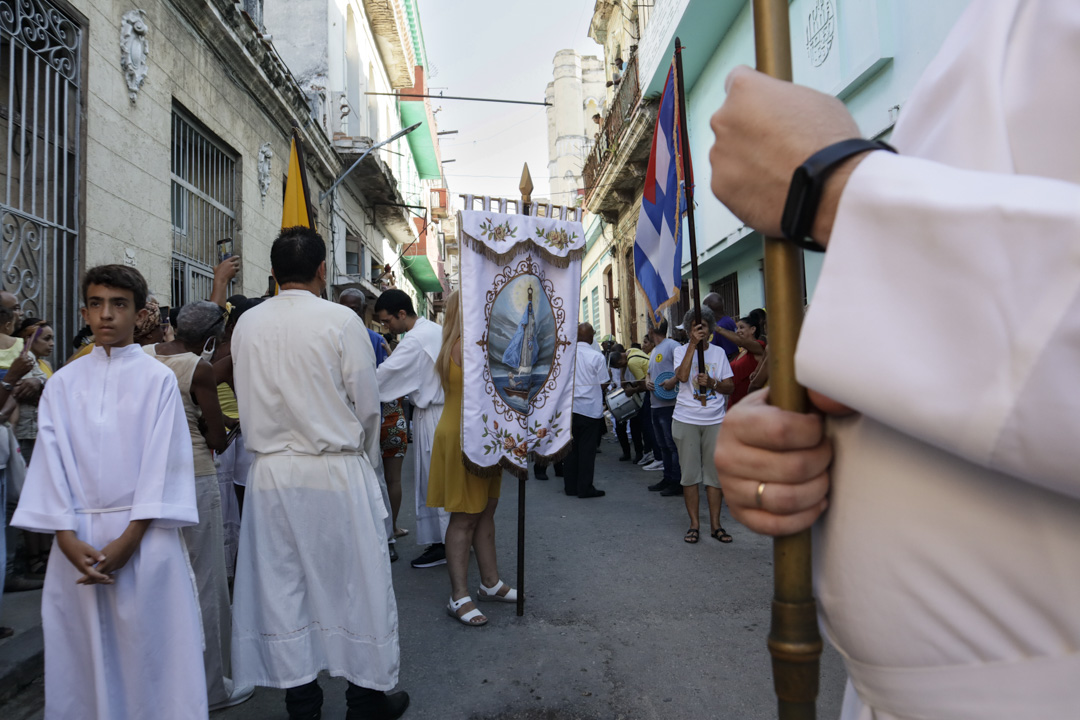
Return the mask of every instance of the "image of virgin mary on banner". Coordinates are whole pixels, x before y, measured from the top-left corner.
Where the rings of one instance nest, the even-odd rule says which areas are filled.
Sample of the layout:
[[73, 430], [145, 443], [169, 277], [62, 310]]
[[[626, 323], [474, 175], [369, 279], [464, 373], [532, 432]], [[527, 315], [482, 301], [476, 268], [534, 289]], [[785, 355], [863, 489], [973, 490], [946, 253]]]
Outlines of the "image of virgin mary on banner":
[[464, 465], [474, 474], [491, 475], [507, 470], [520, 478], [526, 477], [529, 458], [555, 462], [569, 451], [581, 261], [585, 247], [583, 227], [579, 221], [482, 211], [461, 211], [458, 218], [461, 235], [462, 359], [465, 393], [462, 408], [462, 448]]

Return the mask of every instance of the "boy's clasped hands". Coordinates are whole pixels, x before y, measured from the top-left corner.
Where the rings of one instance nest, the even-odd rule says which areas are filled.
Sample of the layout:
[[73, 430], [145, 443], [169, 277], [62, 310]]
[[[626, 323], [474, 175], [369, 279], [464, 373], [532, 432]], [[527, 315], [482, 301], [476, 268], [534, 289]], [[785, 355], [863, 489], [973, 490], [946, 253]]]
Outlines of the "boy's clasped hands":
[[137, 549], [151, 520], [137, 520], [129, 523], [127, 529], [117, 538], [99, 550], [92, 545], [78, 538], [75, 531], [66, 530], [56, 532], [56, 541], [61, 550], [67, 558], [83, 575], [75, 581], [79, 584], [114, 584], [114, 579], [112, 574], [124, 567]]

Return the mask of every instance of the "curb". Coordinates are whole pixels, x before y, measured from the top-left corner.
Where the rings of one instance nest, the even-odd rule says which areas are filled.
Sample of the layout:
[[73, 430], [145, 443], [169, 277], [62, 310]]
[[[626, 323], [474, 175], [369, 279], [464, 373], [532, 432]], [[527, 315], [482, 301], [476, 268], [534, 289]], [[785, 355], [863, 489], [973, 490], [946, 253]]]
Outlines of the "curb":
[[20, 633], [4, 642], [0, 649], [0, 705], [3, 705], [36, 679], [44, 675], [44, 650], [42, 629], [39, 625]]

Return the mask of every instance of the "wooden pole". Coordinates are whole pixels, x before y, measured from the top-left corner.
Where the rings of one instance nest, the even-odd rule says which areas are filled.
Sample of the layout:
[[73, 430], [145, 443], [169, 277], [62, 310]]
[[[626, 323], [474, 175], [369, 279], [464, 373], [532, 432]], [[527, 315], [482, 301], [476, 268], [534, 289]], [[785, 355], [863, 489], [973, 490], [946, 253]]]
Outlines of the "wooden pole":
[[[774, 595], [768, 647], [771, 657], [780, 720], [813, 720], [816, 716], [820, 658], [822, 647], [812, 586], [810, 529], [797, 534], [774, 539]], [[788, 410], [805, 413], [807, 407], [806, 391], [795, 381], [794, 354], [803, 316], [803, 270], [801, 249], [782, 239], [766, 237], [764, 241], [766, 294], [769, 322], [770, 404]], [[788, 0], [753, 0], [753, 11], [757, 70], [779, 79], [792, 81]]]
[[[702, 322], [701, 314], [699, 284], [699, 274], [697, 258], [696, 232], [694, 220], [694, 211], [692, 169], [688, 138], [681, 53], [682, 49], [680, 39], [675, 37], [675, 52], [678, 125], [682, 164], [682, 173], [685, 196], [691, 260], [692, 290], [693, 305], [695, 314], [695, 325]], [[705, 348], [699, 343], [697, 347], [699, 373], [706, 373]], [[699, 398], [703, 408], [707, 403], [707, 392], [700, 391]]]
[[[524, 613], [525, 589], [525, 524], [526, 502], [526, 479], [528, 470], [526, 466], [526, 475], [518, 478], [518, 526], [517, 549], [517, 592], [516, 615], [521, 618]], [[519, 186], [521, 194], [521, 201], [520, 214], [528, 214], [533, 184], [527, 164], [525, 162]]]

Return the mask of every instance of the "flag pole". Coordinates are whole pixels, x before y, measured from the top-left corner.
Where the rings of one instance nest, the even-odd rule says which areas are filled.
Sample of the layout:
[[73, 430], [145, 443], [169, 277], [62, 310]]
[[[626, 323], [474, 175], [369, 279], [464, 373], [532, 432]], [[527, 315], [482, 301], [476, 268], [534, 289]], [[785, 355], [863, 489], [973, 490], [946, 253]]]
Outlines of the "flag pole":
[[[780, 720], [813, 720], [816, 716], [820, 658], [822, 647], [812, 586], [810, 529], [794, 535], [774, 538], [774, 595], [768, 644], [772, 660], [774, 682]], [[766, 237], [764, 241], [766, 296], [769, 318], [769, 403], [786, 410], [804, 413], [807, 409], [806, 391], [795, 381], [794, 354], [803, 316], [803, 269], [801, 249], [783, 239]], [[787, 82], [792, 80], [788, 0], [752, 0], [757, 70]]]
[[[518, 477], [518, 527], [517, 550], [517, 592], [516, 615], [521, 618], [524, 614], [525, 588], [525, 523], [526, 501], [526, 480], [528, 469], [526, 463], [526, 474]], [[526, 215], [530, 214], [531, 200], [531, 192], [535, 188], [526, 162], [523, 169], [519, 185], [519, 189], [521, 193], [520, 214]]]
[[[685, 198], [687, 209], [687, 223], [689, 230], [689, 241], [690, 245], [693, 307], [695, 314], [695, 325], [702, 322], [701, 314], [696, 236], [694, 216], [692, 169], [688, 138], [682, 64], [682, 48], [680, 39], [675, 37], [675, 72], [677, 97], [679, 140]], [[697, 348], [699, 373], [706, 373], [705, 350], [699, 342]], [[700, 391], [699, 398], [703, 408], [707, 403], [707, 392]]]

